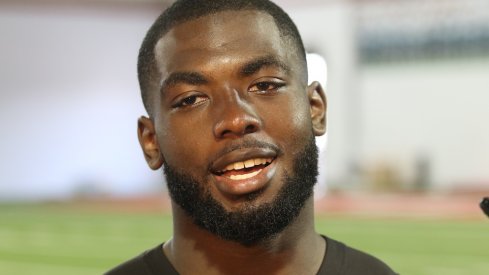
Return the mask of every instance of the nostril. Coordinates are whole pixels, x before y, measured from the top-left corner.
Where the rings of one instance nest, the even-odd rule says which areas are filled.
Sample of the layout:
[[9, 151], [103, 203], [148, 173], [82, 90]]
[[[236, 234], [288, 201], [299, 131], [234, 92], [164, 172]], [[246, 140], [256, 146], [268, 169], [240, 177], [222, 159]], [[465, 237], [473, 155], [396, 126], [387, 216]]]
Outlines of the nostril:
[[248, 124], [245, 128], [245, 134], [252, 133], [257, 131], [257, 127], [255, 125], [251, 124], [249, 126]]
[[230, 130], [225, 130], [221, 132], [221, 136], [223, 137], [233, 132]]

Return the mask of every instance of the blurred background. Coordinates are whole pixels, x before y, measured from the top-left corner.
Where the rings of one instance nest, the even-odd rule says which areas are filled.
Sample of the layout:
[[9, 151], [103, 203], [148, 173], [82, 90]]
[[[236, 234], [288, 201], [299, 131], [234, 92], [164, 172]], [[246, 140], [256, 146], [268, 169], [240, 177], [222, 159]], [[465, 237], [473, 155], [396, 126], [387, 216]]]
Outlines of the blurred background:
[[[483, 0], [277, 0], [297, 24], [309, 53], [310, 77], [325, 84], [328, 100], [328, 134], [317, 141], [321, 151], [317, 204], [318, 214], [328, 216], [324, 231], [329, 232], [388, 259], [404, 274], [483, 274], [487, 274], [489, 252], [474, 247], [482, 241], [489, 245], [487, 222], [478, 208], [480, 197], [489, 195], [489, 52], [489, 1]], [[29, 274], [50, 262], [52, 268], [45, 274], [55, 274], [55, 270], [76, 274], [74, 267], [80, 268], [79, 274], [98, 273], [149, 246], [124, 246], [125, 241], [141, 229], [134, 227], [140, 220], [124, 225], [129, 213], [137, 213], [137, 217], [168, 211], [168, 203], [161, 173], [148, 170], [135, 135], [137, 118], [145, 113], [140, 97], [136, 74], [137, 52], [146, 31], [157, 16], [171, 1], [139, 0], [0, 0], [0, 123], [3, 127], [0, 142], [0, 210], [0, 234], [6, 242], [0, 243], [0, 274]], [[438, 267], [433, 253], [420, 260], [418, 248], [392, 255], [393, 248], [365, 242], [371, 238], [358, 230], [344, 236], [346, 227], [369, 227], [347, 219], [353, 217], [381, 219], [382, 229], [391, 227], [392, 241], [407, 240], [402, 228], [410, 227], [410, 231], [430, 233], [452, 227], [465, 237], [474, 238], [464, 241], [468, 253], [460, 253], [450, 268], [441, 258]], [[64, 260], [65, 266], [55, 265], [60, 255], [46, 253], [47, 243], [59, 242], [59, 236], [75, 237], [73, 245], [87, 244], [86, 250], [97, 249], [96, 243], [114, 239], [104, 247], [127, 248], [125, 255], [106, 251], [90, 264], [83, 264], [87, 252]], [[27, 240], [40, 242], [29, 256], [12, 249]], [[79, 235], [81, 228], [93, 233], [91, 247]], [[408, 267], [428, 259], [430, 263], [412, 271]], [[445, 240], [439, 240], [433, 247], [446, 252]], [[49, 216], [53, 223], [40, 219], [35, 226], [26, 222]], [[371, 230], [383, 236], [389, 234], [376, 227]], [[110, 219], [98, 214], [116, 212]], [[126, 235], [112, 235], [121, 227]], [[469, 273], [458, 273], [468, 266], [472, 268]], [[417, 224], [419, 218], [428, 219], [428, 223]], [[162, 236], [156, 229], [147, 235]], [[64, 221], [67, 229], [59, 231]], [[145, 243], [136, 238], [133, 243]]]

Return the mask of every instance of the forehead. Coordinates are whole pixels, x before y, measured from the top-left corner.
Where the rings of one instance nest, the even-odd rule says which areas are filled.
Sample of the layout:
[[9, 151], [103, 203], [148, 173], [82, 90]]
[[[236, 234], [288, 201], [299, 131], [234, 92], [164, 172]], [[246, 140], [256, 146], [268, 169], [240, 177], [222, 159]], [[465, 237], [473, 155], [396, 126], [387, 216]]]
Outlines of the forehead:
[[170, 71], [177, 70], [193, 69], [196, 64], [209, 64], [214, 62], [218, 67], [219, 63], [243, 60], [260, 56], [275, 56], [278, 60], [289, 61], [295, 51], [291, 51], [284, 39], [282, 38], [273, 18], [269, 15], [259, 11], [225, 11], [205, 16], [179, 24], [173, 28], [159, 40], [155, 48], [155, 52], [158, 69], [162, 75]]

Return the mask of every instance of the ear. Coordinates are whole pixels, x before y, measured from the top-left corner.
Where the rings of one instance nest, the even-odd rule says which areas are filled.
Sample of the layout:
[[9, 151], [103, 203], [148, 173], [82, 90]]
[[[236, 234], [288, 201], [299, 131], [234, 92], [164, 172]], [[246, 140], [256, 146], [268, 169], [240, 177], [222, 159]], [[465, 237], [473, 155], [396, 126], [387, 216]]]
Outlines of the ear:
[[161, 153], [159, 145], [157, 140], [156, 135], [154, 124], [152, 120], [144, 116], [138, 119], [138, 138], [146, 160], [150, 168], [154, 170], [158, 169], [163, 165], [164, 161], [163, 156]]
[[316, 136], [322, 136], [326, 131], [326, 117], [327, 103], [325, 94], [323, 89], [319, 82], [315, 81], [307, 87], [307, 92], [310, 105], [310, 110], [313, 128], [313, 131]]

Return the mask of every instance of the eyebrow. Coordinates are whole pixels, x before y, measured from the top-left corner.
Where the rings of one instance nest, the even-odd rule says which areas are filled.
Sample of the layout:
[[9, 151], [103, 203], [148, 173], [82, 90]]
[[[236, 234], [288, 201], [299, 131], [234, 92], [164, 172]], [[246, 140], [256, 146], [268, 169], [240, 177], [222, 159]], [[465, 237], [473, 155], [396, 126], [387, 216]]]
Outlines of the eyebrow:
[[178, 84], [201, 85], [206, 84], [209, 82], [207, 78], [201, 74], [196, 72], [172, 72], [167, 78], [163, 80], [160, 86], [161, 86], [161, 91], [164, 91], [166, 87], [174, 86]]
[[[276, 67], [288, 72], [290, 71], [290, 68], [283, 62], [277, 59], [276, 57], [270, 55], [268, 56], [260, 57], [250, 61], [243, 65], [239, 70], [239, 74], [244, 77], [250, 76], [256, 73], [260, 70], [266, 67]], [[173, 72], [166, 78], [161, 82], [160, 89], [162, 91], [169, 87], [174, 86], [179, 84], [200, 85], [208, 84], [209, 80], [203, 75], [197, 72], [184, 72]]]
[[271, 55], [268, 56], [260, 57], [249, 62], [242, 66], [240, 70], [240, 75], [243, 76], [250, 76], [256, 73], [260, 70], [266, 67], [276, 67], [285, 71], [285, 72], [289, 72], [290, 70], [289, 66], [275, 57]]

